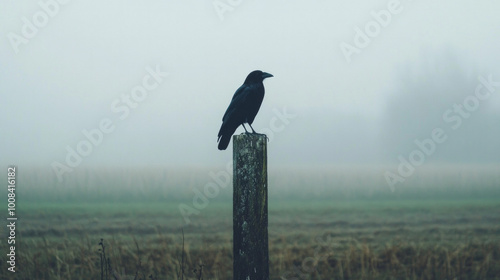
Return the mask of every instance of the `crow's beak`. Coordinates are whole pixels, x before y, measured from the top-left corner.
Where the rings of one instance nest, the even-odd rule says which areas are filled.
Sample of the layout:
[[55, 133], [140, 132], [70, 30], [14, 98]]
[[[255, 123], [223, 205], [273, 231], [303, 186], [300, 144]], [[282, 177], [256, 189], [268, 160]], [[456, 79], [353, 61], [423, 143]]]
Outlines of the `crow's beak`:
[[262, 75], [262, 79], [265, 79], [271, 77], [275, 77], [273, 75], [269, 73], [263, 72]]

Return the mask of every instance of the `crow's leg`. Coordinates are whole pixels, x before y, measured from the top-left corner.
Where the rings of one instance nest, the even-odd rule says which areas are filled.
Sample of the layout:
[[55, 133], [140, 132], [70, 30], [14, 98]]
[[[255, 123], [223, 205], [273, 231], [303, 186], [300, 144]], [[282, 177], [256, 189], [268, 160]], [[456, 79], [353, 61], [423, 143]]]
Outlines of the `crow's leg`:
[[266, 137], [266, 138], [269, 142], [269, 139], [266, 134], [263, 134], [255, 132], [255, 131], [251, 125], [251, 124], [248, 123], [250, 127], [252, 130], [252, 134], [262, 135]]
[[246, 128], [244, 124], [242, 122], [242, 125], [244, 129], [246, 134], [250, 134], [249, 133]]
[[259, 134], [257, 133], [256, 133], [254, 129], [253, 128], [249, 122], [248, 125], [249, 125], [251, 129], [253, 134]]

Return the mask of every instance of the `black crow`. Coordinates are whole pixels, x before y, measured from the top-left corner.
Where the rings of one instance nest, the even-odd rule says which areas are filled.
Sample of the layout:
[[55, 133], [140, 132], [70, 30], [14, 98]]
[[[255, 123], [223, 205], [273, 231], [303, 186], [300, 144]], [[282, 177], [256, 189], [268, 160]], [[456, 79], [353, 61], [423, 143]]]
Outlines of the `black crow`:
[[248, 133], [244, 124], [244, 123], [248, 123], [253, 133], [256, 133], [251, 125], [253, 122], [256, 115], [259, 110], [264, 97], [265, 89], [264, 91], [263, 81], [265, 78], [274, 77], [271, 74], [257, 70], [250, 73], [245, 80], [243, 84], [235, 93], [228, 108], [225, 113], [222, 119], [222, 124], [218, 134], [218, 150], [225, 150], [230, 142], [231, 137], [239, 126], [242, 125], [246, 133]]

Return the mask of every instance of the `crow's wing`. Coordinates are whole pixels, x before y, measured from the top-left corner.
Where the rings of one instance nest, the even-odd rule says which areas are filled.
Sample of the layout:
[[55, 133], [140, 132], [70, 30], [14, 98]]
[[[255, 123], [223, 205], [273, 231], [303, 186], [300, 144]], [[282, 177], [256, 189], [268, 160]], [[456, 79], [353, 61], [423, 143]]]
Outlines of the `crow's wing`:
[[243, 114], [245, 110], [245, 104], [248, 96], [250, 93], [251, 89], [252, 88], [245, 85], [242, 85], [235, 93], [222, 119], [223, 123], [229, 120], [229, 118], [230, 118], [234, 119], [237, 115]]
[[238, 89], [234, 95], [230, 104], [224, 115], [222, 120], [222, 124], [218, 134], [218, 146], [219, 150], [225, 150], [230, 142], [231, 137], [234, 133], [237, 128], [243, 123], [246, 115], [246, 105], [249, 93], [250, 93], [250, 88], [243, 85]]

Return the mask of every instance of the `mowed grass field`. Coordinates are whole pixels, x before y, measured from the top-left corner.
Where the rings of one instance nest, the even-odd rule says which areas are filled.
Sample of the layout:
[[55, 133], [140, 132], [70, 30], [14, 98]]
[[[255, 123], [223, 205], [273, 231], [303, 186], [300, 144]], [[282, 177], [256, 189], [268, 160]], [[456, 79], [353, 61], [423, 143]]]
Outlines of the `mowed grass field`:
[[[483, 173], [461, 173], [464, 178], [422, 177], [416, 184], [392, 191], [368, 175], [354, 177], [313, 173], [310, 177], [297, 173], [281, 178], [270, 178], [269, 221], [269, 246], [271, 279], [500, 279], [500, 201], [497, 190], [500, 186], [498, 173], [489, 169]], [[99, 242], [103, 239], [110, 270], [109, 279], [179, 279], [184, 266], [184, 279], [199, 279], [201, 266], [203, 279], [232, 279], [232, 205], [230, 188], [225, 189], [197, 214], [190, 216], [191, 222], [187, 225], [179, 210], [180, 203], [192, 206], [192, 192], [177, 193], [155, 188], [156, 183], [169, 178], [163, 175], [162, 179], [140, 179], [156, 195], [150, 196], [134, 193], [136, 182], [115, 190], [121, 190], [118, 197], [104, 185], [93, 185], [91, 178], [58, 193], [52, 188], [62, 188], [48, 184], [41, 178], [39, 188], [32, 187], [31, 191], [18, 187], [16, 253], [16, 274], [8, 272], [4, 256], [0, 265], [0, 279], [101, 279], [101, 255]], [[175, 182], [202, 189], [206, 178], [188, 176]], [[2, 229], [1, 256], [7, 255], [6, 231]], [[435, 187], [430, 182], [428, 189], [422, 186], [423, 179], [446, 187]], [[108, 180], [121, 184], [120, 178], [116, 177]], [[124, 199], [127, 193], [136, 199]], [[172, 193], [177, 194], [174, 199], [167, 199]], [[303, 192], [298, 191], [301, 184], [305, 186]], [[164, 192], [166, 197], [158, 197]]]

